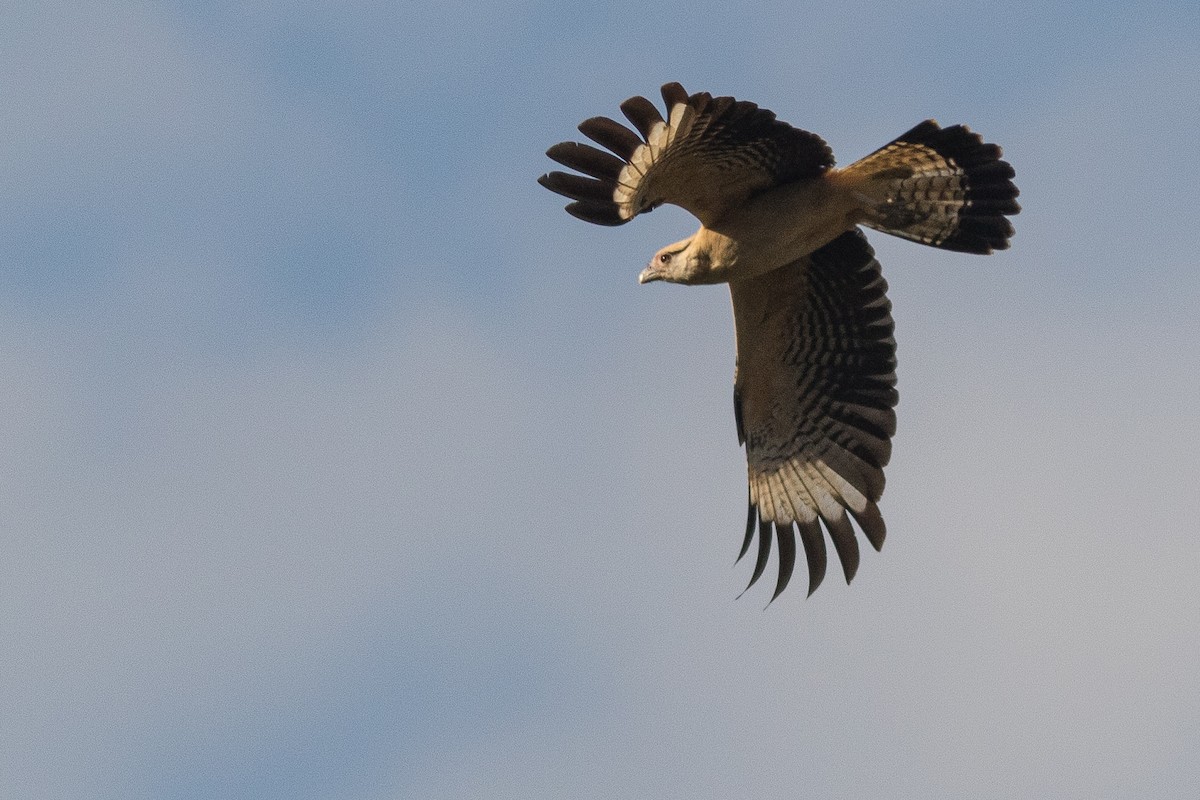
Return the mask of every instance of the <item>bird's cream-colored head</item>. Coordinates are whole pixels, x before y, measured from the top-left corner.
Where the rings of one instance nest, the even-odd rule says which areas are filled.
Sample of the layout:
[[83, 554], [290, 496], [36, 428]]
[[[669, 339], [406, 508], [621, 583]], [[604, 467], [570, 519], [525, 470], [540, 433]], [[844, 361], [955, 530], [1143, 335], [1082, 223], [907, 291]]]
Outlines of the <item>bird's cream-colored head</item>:
[[649, 264], [639, 275], [639, 283], [662, 281], [683, 284], [703, 283], [711, 267], [711, 260], [707, 249], [703, 247], [699, 236], [693, 236], [663, 248], [657, 252]]
[[724, 234], [702, 226], [693, 236], [659, 250], [646, 268], [639, 276], [639, 282], [663, 281], [688, 285], [721, 283], [730, 280], [739, 261], [737, 241]]

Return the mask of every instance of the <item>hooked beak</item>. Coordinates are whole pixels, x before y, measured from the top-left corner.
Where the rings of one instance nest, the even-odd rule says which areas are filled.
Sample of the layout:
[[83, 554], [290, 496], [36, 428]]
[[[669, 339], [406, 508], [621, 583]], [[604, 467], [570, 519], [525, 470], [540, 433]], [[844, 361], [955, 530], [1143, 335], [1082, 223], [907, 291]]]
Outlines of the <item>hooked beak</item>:
[[655, 269], [655, 265], [653, 262], [640, 273], [638, 280], [639, 284], [644, 284], [650, 282], [663, 280], [663, 276]]

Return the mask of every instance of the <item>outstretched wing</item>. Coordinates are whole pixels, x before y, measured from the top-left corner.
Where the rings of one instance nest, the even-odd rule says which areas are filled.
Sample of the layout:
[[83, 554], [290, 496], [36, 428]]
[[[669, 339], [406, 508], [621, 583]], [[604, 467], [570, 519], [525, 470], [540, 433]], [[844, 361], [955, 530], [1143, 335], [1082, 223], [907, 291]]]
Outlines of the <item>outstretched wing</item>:
[[818, 175], [834, 164], [831, 150], [821, 138], [777, 120], [774, 113], [748, 102], [702, 93], [688, 95], [679, 83], [667, 83], [661, 90], [667, 112], [666, 118], [644, 97], [636, 96], [621, 104], [621, 109], [638, 133], [611, 119], [597, 116], [580, 123], [579, 130], [613, 154], [583, 143], [563, 142], [548, 149], [548, 157], [585, 175], [554, 171], [539, 178], [540, 185], [574, 200], [565, 210], [583, 220], [604, 225], [619, 225], [663, 203], [679, 204], [709, 226], [754, 194], [774, 186]]
[[830, 535], [848, 583], [858, 569], [859, 551], [851, 516], [877, 551], [882, 545], [886, 530], [877, 505], [884, 486], [883, 467], [888, 463], [895, 426], [896, 383], [894, 326], [879, 263], [861, 231], [856, 228], [794, 263], [754, 278], [730, 284], [737, 339], [735, 406], [739, 437], [747, 448], [750, 506], [742, 556], [747, 552], [758, 527], [759, 545], [751, 586], [762, 575], [775, 537], [779, 548], [779, 571], [775, 597], [787, 586], [794, 565], [796, 529], [803, 543], [809, 572], [810, 595], [825, 577], [826, 552], [822, 523]]

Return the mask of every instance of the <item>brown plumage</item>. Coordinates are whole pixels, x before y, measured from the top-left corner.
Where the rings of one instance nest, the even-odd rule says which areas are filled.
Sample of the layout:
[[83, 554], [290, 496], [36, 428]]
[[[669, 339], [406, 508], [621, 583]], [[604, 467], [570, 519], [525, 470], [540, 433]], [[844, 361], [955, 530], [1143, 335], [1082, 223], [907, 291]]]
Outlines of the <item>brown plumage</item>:
[[1006, 217], [1018, 213], [1012, 166], [1000, 159], [1001, 149], [961, 126], [943, 128], [928, 120], [847, 168], [836, 170], [830, 148], [817, 136], [788, 126], [754, 104], [704, 93], [688, 95], [678, 83], [664, 85], [665, 117], [646, 98], [634, 97], [620, 106], [638, 133], [604, 116], [585, 120], [579, 130], [612, 153], [569, 141], [550, 148], [546, 155], [583, 175], [554, 171], [539, 178], [542, 185], [573, 200], [566, 208], [572, 215], [597, 224], [618, 225], [665, 202], [680, 205], [699, 218], [703, 226], [690, 237], [660, 250], [638, 280], [690, 284], [729, 283], [737, 338], [734, 400], [739, 441], [746, 446], [749, 490], [747, 525], [740, 558], [759, 535], [751, 586], [763, 575], [775, 540], [780, 564], [773, 599], [786, 588], [793, 571], [798, 533], [808, 562], [809, 594], [823, 581], [827, 560], [824, 534], [828, 534], [848, 582], [854, 577], [860, 558], [854, 523], [877, 551], [887, 532], [878, 506], [896, 422], [895, 347], [891, 309], [879, 264], [859, 224], [943, 249], [984, 254], [1007, 247], [1013, 229]]

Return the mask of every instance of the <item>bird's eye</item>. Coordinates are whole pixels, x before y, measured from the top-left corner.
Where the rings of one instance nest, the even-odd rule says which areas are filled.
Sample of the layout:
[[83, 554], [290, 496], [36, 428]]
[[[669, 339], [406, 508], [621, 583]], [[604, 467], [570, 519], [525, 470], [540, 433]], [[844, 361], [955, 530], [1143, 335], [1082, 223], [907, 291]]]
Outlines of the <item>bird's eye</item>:
[[672, 255], [664, 253], [659, 256], [660, 263], [665, 264], [669, 262]]

